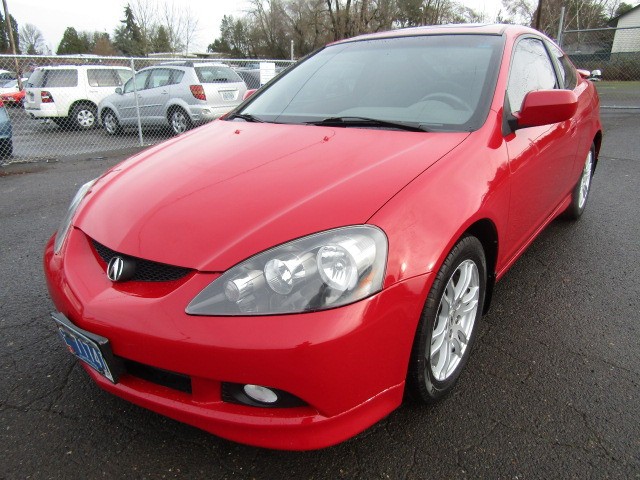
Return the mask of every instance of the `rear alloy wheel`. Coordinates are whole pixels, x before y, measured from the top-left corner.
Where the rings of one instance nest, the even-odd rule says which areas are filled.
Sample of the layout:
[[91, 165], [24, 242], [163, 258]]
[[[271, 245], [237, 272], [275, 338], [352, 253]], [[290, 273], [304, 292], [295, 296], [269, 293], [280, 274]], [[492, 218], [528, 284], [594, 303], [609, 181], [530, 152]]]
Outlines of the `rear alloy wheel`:
[[482, 245], [477, 238], [468, 235], [458, 242], [446, 258], [435, 279], [424, 308], [415, 338], [407, 382], [410, 394], [423, 402], [433, 402], [448, 394], [454, 386], [469, 357], [476, 334], [479, 321], [482, 315], [487, 278], [485, 253]]
[[571, 203], [565, 212], [565, 216], [570, 219], [575, 220], [579, 219], [585, 210], [595, 166], [595, 145], [592, 144], [585, 161], [580, 178], [572, 193], [572, 201]]
[[106, 109], [102, 115], [102, 124], [106, 131], [110, 135], [115, 135], [121, 132], [121, 127], [117, 118], [114, 112], [110, 109]]
[[79, 104], [74, 107], [72, 111], [71, 118], [72, 123], [75, 128], [83, 130], [88, 130], [94, 128], [96, 125], [96, 110], [94, 106], [89, 104]]
[[192, 123], [190, 118], [186, 112], [181, 108], [177, 107], [172, 110], [169, 116], [169, 122], [173, 133], [176, 135], [183, 133], [192, 128]]

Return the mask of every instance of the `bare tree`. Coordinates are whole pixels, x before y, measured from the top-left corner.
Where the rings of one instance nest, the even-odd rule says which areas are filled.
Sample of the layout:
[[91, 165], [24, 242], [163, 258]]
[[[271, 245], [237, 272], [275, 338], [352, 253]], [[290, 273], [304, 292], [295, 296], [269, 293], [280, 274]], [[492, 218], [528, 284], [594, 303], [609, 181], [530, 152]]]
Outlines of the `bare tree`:
[[183, 17], [180, 12], [181, 8], [176, 6], [173, 1], [164, 3], [160, 12], [160, 16], [159, 21], [165, 28], [167, 32], [172, 53], [181, 52], [184, 48], [184, 22]]
[[32, 24], [26, 23], [20, 29], [20, 44], [26, 53], [32, 55], [38, 55], [43, 54], [46, 46], [45, 43], [44, 38], [40, 30]]
[[183, 35], [185, 46], [185, 53], [189, 53], [190, 47], [197, 38], [198, 36], [198, 26], [199, 20], [194, 14], [188, 5], [183, 11], [181, 20], [183, 24]]
[[157, 19], [158, 5], [157, 0], [130, 0], [129, 4], [133, 13], [136, 22], [139, 27], [142, 38], [142, 47], [145, 55], [151, 51], [151, 39], [158, 23]]

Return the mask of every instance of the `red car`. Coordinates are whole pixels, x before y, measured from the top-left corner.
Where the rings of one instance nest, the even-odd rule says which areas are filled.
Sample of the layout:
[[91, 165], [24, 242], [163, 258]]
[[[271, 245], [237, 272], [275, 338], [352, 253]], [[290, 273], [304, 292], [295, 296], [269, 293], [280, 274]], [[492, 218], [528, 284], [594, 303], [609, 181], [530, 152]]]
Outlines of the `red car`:
[[501, 25], [471, 26], [462, 25], [389, 31], [337, 42], [304, 59], [220, 120], [138, 154], [80, 188], [58, 231], [47, 244], [44, 261], [49, 290], [57, 311], [52, 316], [64, 341], [99, 386], [127, 400], [234, 441], [277, 449], [315, 449], [342, 442], [380, 420], [400, 405], [406, 390], [425, 403], [440, 399], [453, 388], [470, 355], [482, 313], [489, 308], [493, 287], [547, 224], [560, 214], [577, 219], [584, 210], [602, 139], [598, 97], [594, 88], [551, 40], [529, 28]]
[[25, 92], [24, 90], [13, 92], [0, 94], [0, 100], [9, 105], [17, 106], [22, 104], [24, 100]]

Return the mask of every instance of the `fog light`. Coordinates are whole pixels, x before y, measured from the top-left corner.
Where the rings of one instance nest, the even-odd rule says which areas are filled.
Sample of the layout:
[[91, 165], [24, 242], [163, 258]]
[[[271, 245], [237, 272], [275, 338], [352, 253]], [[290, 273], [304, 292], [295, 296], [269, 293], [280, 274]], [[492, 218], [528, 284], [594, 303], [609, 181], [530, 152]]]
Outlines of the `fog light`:
[[248, 384], [243, 387], [245, 393], [253, 400], [264, 403], [270, 404], [275, 403], [278, 399], [278, 395], [272, 390], [266, 387], [255, 385]]

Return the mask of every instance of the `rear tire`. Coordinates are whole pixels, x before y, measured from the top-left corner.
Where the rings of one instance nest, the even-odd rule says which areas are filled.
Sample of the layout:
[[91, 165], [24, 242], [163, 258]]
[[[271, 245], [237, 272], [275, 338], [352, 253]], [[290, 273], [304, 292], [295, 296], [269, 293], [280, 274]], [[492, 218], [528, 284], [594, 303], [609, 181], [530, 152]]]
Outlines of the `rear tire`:
[[95, 128], [97, 121], [97, 114], [95, 106], [85, 103], [74, 106], [71, 113], [71, 121], [74, 128], [81, 130], [89, 130]]
[[572, 193], [572, 199], [571, 203], [564, 213], [565, 217], [571, 220], [578, 220], [584, 212], [590, 191], [591, 187], [591, 182], [595, 167], [595, 145], [592, 144], [585, 160], [581, 176]]
[[448, 255], [436, 276], [426, 301], [417, 330], [411, 356], [407, 380], [407, 390], [411, 397], [425, 403], [432, 403], [442, 398], [452, 390], [467, 362], [474, 343], [483, 309], [487, 282], [486, 261], [484, 250], [479, 240], [472, 236], [466, 236], [459, 241]]
[[185, 111], [185, 110], [179, 107], [174, 107], [170, 112], [168, 118], [169, 123], [171, 130], [174, 135], [179, 135], [191, 129], [193, 126], [192, 122], [189, 116]]

